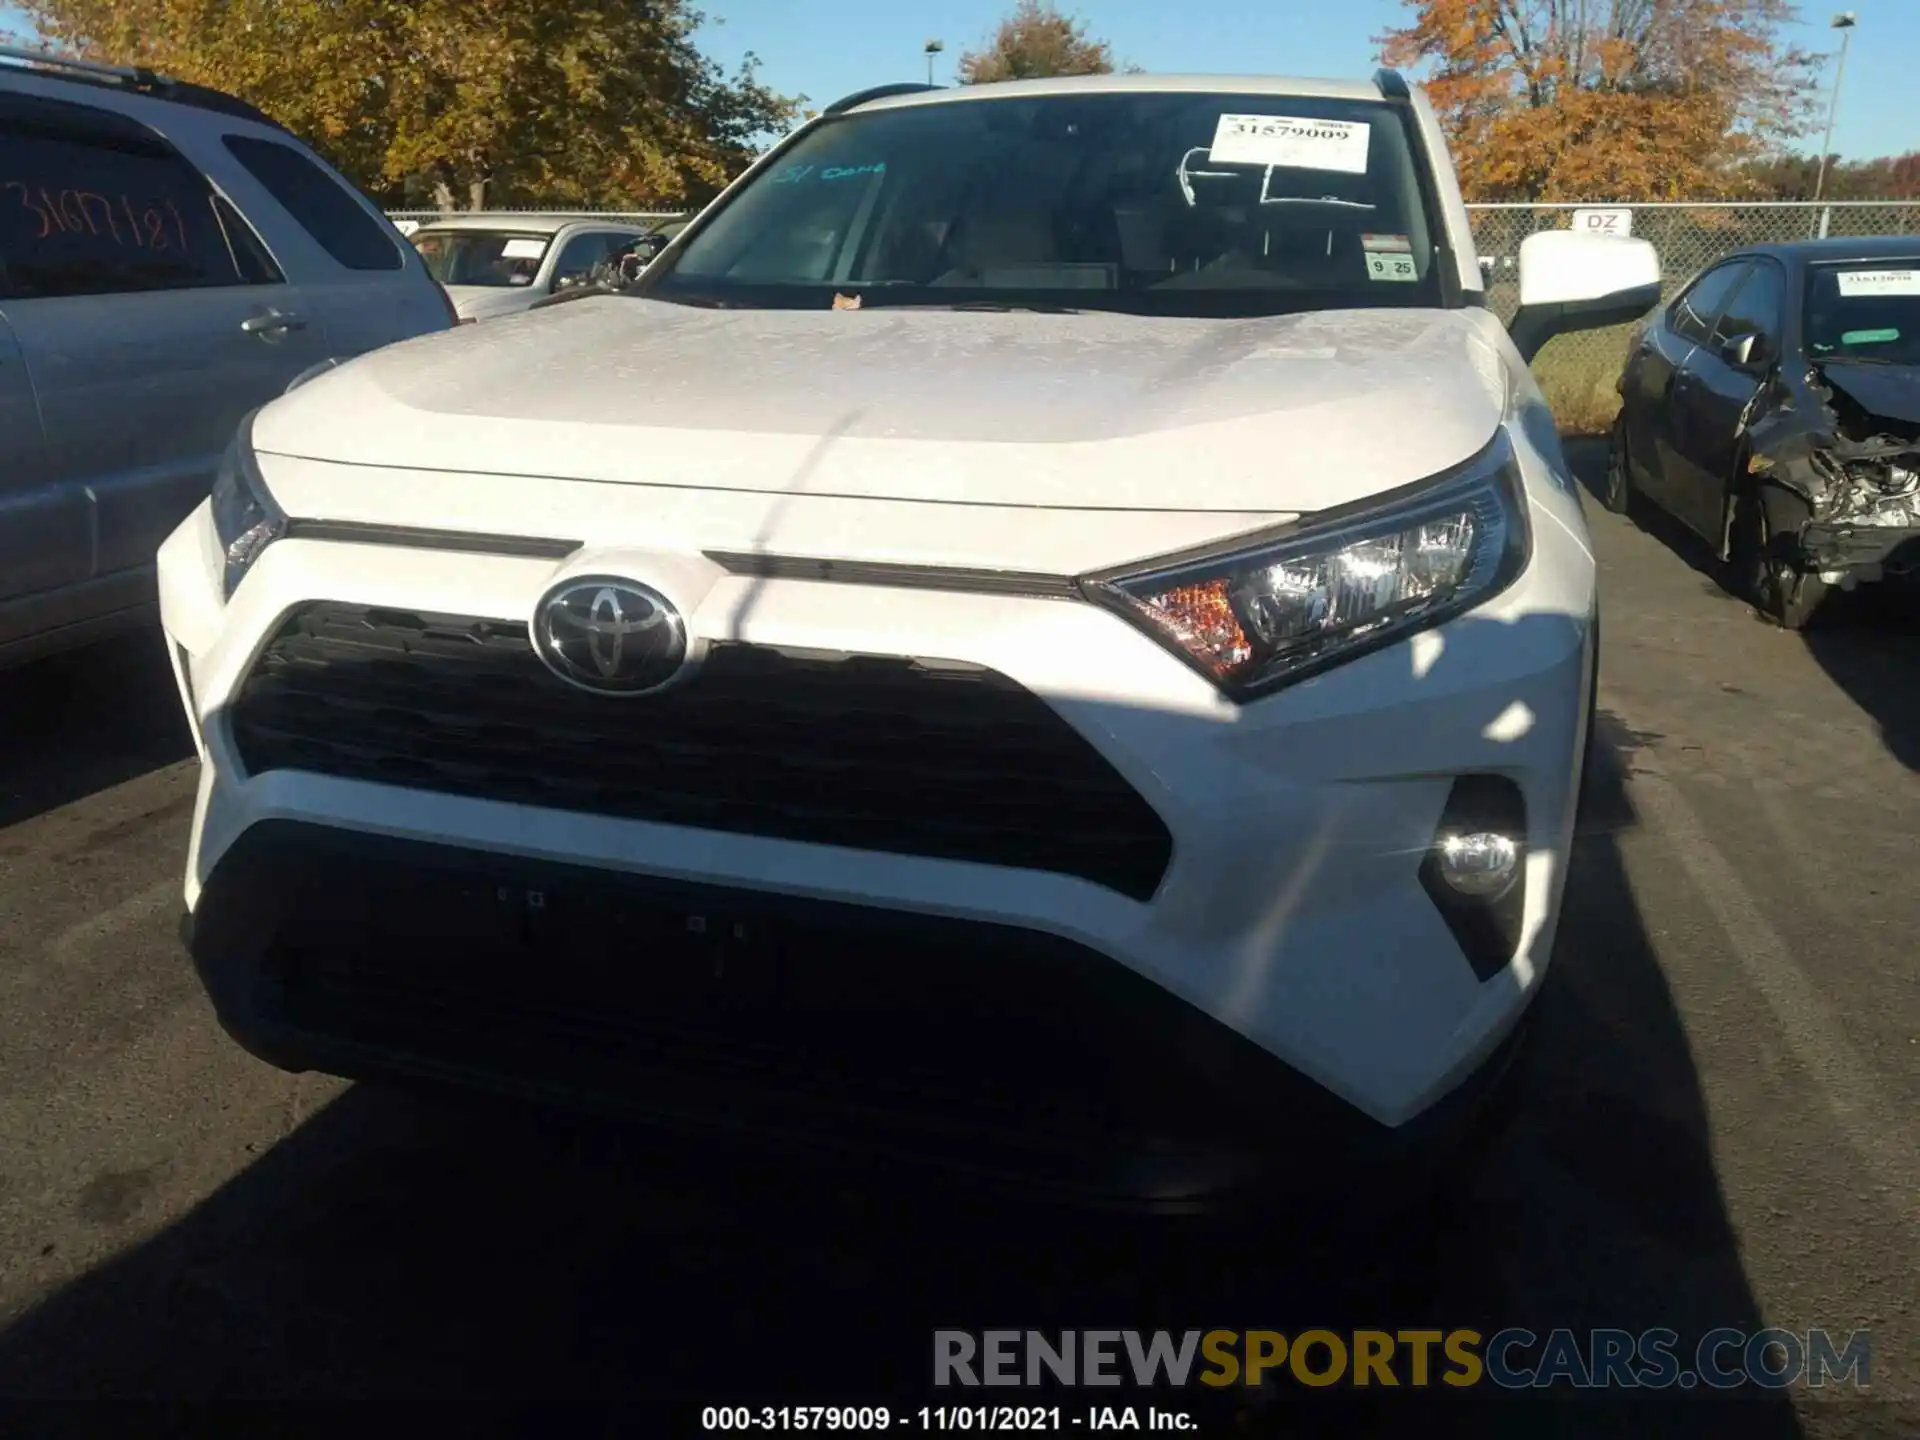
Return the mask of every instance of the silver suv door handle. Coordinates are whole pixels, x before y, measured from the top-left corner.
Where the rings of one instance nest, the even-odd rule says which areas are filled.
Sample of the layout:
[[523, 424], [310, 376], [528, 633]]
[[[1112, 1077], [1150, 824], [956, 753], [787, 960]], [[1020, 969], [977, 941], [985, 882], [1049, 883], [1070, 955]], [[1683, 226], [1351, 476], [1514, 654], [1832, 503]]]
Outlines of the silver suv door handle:
[[308, 322], [302, 317], [287, 312], [269, 311], [263, 314], [249, 317], [241, 322], [242, 331], [249, 334], [262, 334], [305, 329]]

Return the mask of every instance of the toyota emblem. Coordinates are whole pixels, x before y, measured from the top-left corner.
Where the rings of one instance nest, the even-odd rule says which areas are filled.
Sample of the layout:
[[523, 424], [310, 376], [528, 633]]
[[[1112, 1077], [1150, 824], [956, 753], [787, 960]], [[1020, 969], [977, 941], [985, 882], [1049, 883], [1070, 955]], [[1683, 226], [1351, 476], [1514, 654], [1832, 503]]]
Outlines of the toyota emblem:
[[561, 679], [577, 687], [609, 695], [640, 695], [664, 688], [679, 676], [687, 660], [688, 645], [683, 618], [667, 598], [647, 585], [619, 578], [592, 576], [569, 579], [549, 591], [540, 601], [531, 625], [531, 639], [542, 662]]

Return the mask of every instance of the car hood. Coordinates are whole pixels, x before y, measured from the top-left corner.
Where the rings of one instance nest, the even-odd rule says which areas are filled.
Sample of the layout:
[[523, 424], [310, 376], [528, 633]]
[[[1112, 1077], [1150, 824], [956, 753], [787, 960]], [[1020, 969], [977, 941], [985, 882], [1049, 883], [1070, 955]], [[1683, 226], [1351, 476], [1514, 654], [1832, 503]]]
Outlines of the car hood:
[[531, 287], [508, 287], [453, 285], [444, 287], [458, 315], [463, 318], [477, 318], [514, 313], [527, 309], [534, 297]]
[[1884, 419], [1920, 425], [1920, 366], [1836, 361], [1820, 364], [1820, 371], [1828, 385], [1843, 391], [1870, 415]]
[[896, 309], [853, 311], [715, 310], [625, 298], [594, 298], [389, 347], [341, 367], [267, 408], [254, 426], [262, 452], [384, 467], [762, 492], [1083, 509], [1300, 512], [1340, 504], [1412, 482], [1465, 460], [1489, 442], [1503, 415], [1508, 382], [1495, 322], [1484, 311], [1370, 310], [1223, 320]]

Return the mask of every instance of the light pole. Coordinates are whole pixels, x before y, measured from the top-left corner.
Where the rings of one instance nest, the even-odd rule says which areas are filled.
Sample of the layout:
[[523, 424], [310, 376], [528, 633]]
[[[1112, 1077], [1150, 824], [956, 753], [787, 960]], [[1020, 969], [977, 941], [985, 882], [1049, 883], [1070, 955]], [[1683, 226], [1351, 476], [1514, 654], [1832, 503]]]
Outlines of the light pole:
[[934, 56], [944, 51], [944, 42], [939, 39], [928, 39], [923, 47], [927, 62], [928, 86], [934, 85]]
[[1813, 200], [1817, 202], [1822, 198], [1825, 174], [1831, 147], [1847, 52], [1852, 30], [1857, 23], [1855, 12], [1848, 11], [1835, 14], [1830, 21], [1830, 28], [1841, 30], [1842, 38], [1830, 102], [1829, 114], [1820, 157]]

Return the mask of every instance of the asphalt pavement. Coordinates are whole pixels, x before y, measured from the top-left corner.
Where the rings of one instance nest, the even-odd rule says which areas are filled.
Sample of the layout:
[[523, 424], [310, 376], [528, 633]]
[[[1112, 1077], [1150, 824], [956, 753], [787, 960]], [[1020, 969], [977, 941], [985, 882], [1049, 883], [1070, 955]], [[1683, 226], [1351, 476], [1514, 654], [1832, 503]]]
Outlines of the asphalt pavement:
[[[175, 938], [195, 768], [157, 636], [141, 635], [0, 676], [0, 1425], [7, 1433], [208, 1431], [244, 1416], [324, 1425], [345, 1404], [531, 1427], [564, 1402], [634, 1434], [699, 1433], [698, 1404], [758, 1399], [833, 1403], [927, 1391], [933, 1327], [1526, 1327], [1873, 1331], [1870, 1388], [1555, 1398], [1550, 1411], [1500, 1394], [1470, 1415], [1482, 1433], [1840, 1436], [1920, 1434], [1920, 944], [1920, 621], [1865, 602], [1804, 637], [1774, 630], [1721, 588], [1710, 559], [1663, 524], [1642, 528], [1590, 507], [1604, 583], [1600, 745], [1554, 966], [1505, 1127], [1399, 1235], [1373, 1239], [1307, 1223], [1231, 1232], [1057, 1213], [915, 1174], [764, 1155], [515, 1107], [283, 1075], [250, 1059], [219, 1032]], [[1296, 1386], [1208, 1410], [1206, 1433], [1309, 1434], [1326, 1415]], [[1426, 1430], [1469, 1419], [1464, 1397], [1424, 1394]]]

